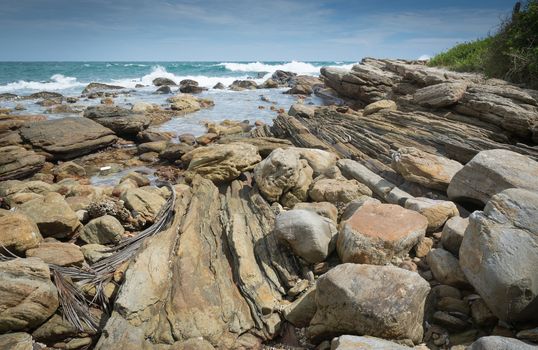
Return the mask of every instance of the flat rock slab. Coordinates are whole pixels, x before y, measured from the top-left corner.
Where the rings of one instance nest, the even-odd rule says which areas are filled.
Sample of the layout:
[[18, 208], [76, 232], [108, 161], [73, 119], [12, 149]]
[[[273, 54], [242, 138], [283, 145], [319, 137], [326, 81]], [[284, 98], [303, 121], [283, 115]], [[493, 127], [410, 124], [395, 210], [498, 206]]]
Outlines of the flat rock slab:
[[45, 162], [45, 158], [43, 155], [39, 155], [32, 151], [19, 146], [8, 146], [4, 147], [0, 147], [0, 181], [12, 179], [18, 179], [27, 177], [40, 170], [43, 166]]
[[46, 153], [50, 158], [60, 160], [72, 159], [76, 157], [94, 152], [94, 151], [108, 146], [116, 142], [117, 138], [111, 130], [87, 118], [64, 118], [32, 123], [21, 128], [21, 137], [32, 145], [34, 149]]

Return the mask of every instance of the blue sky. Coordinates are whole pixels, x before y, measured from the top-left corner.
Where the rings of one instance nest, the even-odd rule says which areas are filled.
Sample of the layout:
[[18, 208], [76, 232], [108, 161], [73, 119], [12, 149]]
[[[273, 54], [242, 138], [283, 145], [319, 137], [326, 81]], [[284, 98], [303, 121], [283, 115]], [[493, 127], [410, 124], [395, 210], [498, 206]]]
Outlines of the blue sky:
[[484, 36], [495, 30], [502, 17], [510, 13], [514, 1], [488, 0], [445, 1], [441, 0], [416, 1], [370, 0], [359, 1], [345, 0], [204, 0], [0, 0], [0, 61], [39, 60], [125, 60], [174, 60], [244, 61], [263, 60], [329, 60], [356, 61], [362, 57], [417, 58], [422, 55], [432, 55], [460, 42]]

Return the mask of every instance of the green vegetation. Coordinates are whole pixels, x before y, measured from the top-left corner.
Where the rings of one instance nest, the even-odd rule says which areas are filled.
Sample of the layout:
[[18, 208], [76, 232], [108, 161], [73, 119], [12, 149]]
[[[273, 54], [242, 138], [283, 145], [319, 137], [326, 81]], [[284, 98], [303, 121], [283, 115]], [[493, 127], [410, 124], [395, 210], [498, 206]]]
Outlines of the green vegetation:
[[517, 6], [511, 17], [502, 23], [498, 32], [486, 38], [459, 44], [445, 52], [438, 54], [430, 60], [429, 65], [434, 66], [442, 66], [459, 71], [482, 72], [487, 76], [509, 80], [516, 83], [522, 83], [538, 89], [538, 0], [530, 0], [521, 7]]

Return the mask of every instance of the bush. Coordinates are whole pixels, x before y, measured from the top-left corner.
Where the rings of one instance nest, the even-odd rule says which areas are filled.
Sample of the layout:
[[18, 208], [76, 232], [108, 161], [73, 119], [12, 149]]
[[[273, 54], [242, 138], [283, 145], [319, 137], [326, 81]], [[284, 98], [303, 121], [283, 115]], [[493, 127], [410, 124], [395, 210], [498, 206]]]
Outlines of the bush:
[[517, 83], [523, 83], [538, 89], [538, 0], [530, 0], [520, 10], [513, 13], [511, 18], [505, 20], [501, 25], [497, 33], [486, 38], [470, 42], [459, 44], [445, 52], [437, 55], [428, 63], [432, 66], [442, 66], [459, 71], [483, 72], [486, 76], [505, 79]]

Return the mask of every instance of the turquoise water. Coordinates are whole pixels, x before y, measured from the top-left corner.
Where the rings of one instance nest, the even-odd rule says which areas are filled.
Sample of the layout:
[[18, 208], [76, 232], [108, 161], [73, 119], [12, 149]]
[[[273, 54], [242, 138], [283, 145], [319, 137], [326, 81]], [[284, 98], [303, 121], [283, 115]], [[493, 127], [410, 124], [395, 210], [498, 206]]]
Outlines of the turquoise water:
[[[138, 101], [142, 101], [167, 107], [166, 99], [171, 95], [155, 94], [156, 87], [152, 83], [153, 79], [160, 77], [170, 78], [177, 83], [184, 79], [192, 79], [208, 89], [197, 96], [213, 99], [215, 107], [196, 112], [180, 118], [175, 118], [155, 128], [162, 130], [199, 135], [205, 132], [203, 121], [219, 122], [226, 119], [235, 120], [262, 121], [271, 125], [276, 113], [275, 109], [288, 110], [291, 105], [300, 99], [303, 103], [319, 105], [324, 102], [315, 96], [304, 98], [282, 93], [288, 89], [265, 89], [238, 91], [211, 89], [214, 85], [220, 82], [227, 86], [237, 79], [254, 79], [259, 85], [279, 69], [307, 75], [319, 75], [319, 69], [323, 66], [336, 66], [350, 68], [353, 63], [345, 62], [297, 62], [290, 62], [0, 62], [0, 93], [12, 93], [22, 96], [41, 91], [52, 91], [61, 93], [65, 96], [73, 96], [80, 97], [81, 92], [89, 82], [99, 82], [120, 85], [128, 89], [113, 100], [115, 104], [128, 108]], [[85, 107], [101, 103], [99, 99], [89, 99], [81, 97], [72, 107], [78, 111], [69, 113], [51, 113], [48, 107], [41, 106], [36, 100], [20, 99], [8, 101], [0, 101], [0, 107], [14, 108], [22, 105], [23, 109], [13, 110], [14, 114], [42, 114], [51, 119], [67, 117], [80, 117]], [[177, 93], [178, 87], [173, 87], [173, 93]], [[140, 84], [144, 87], [134, 87]]]

